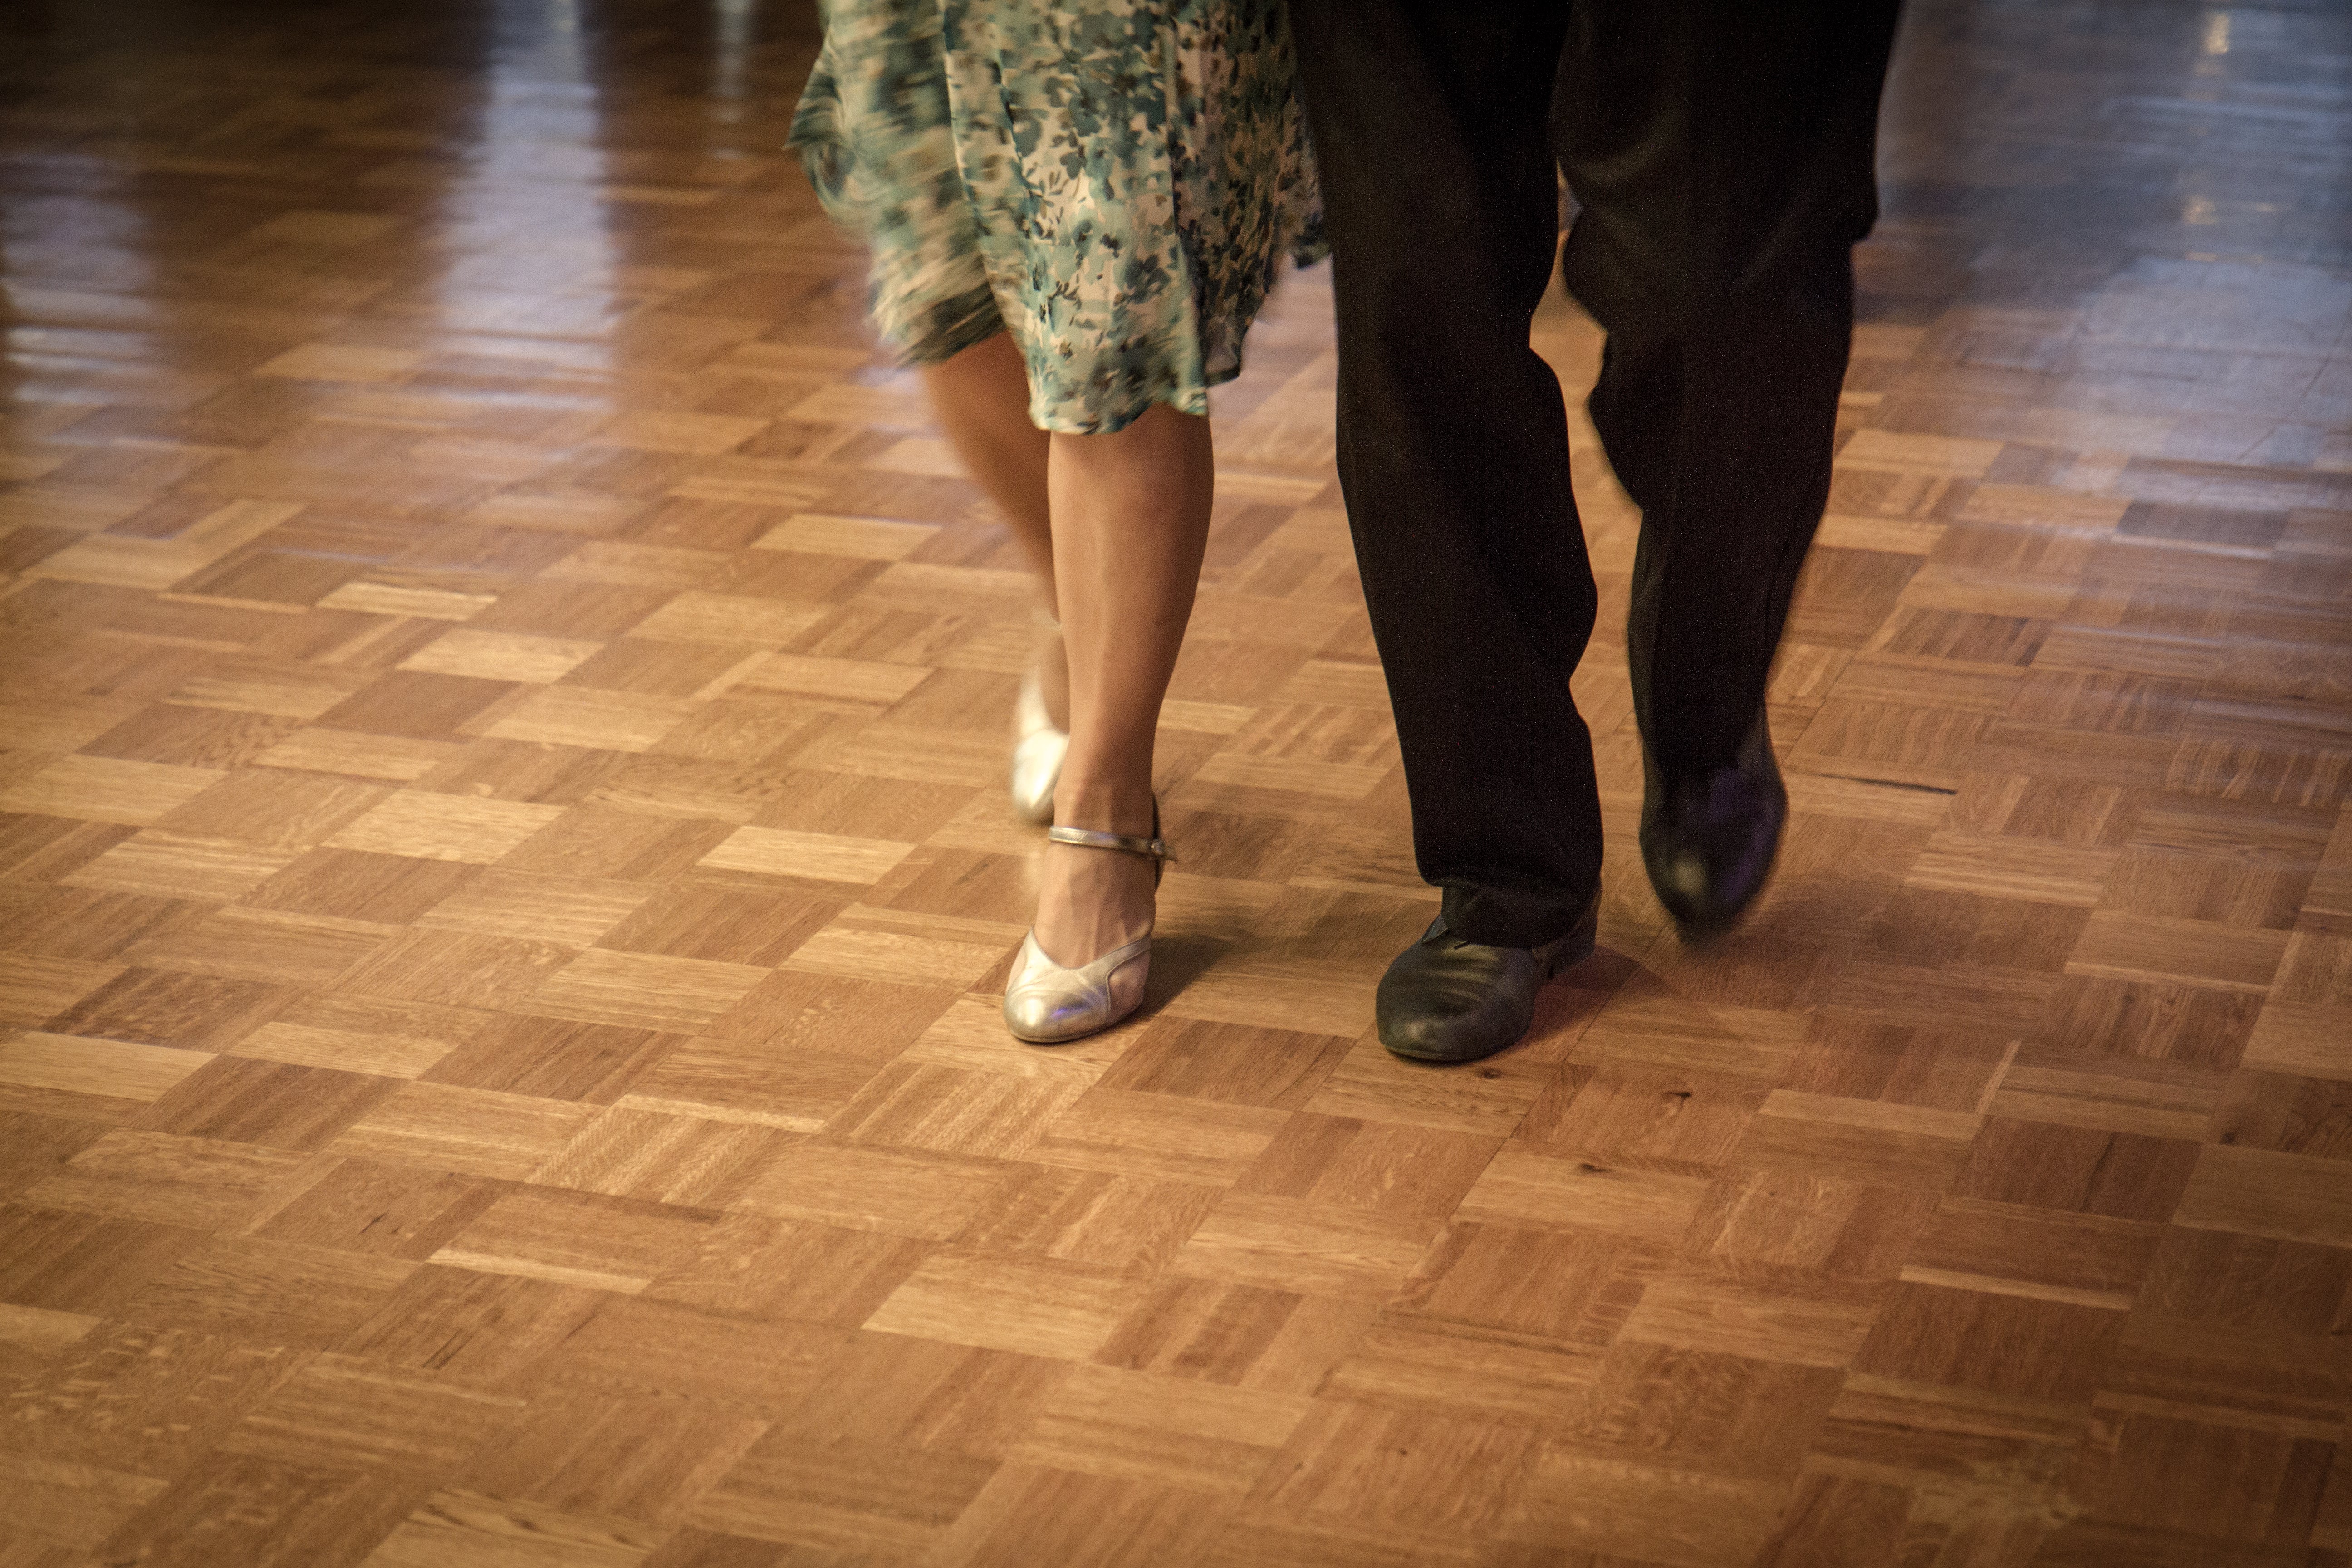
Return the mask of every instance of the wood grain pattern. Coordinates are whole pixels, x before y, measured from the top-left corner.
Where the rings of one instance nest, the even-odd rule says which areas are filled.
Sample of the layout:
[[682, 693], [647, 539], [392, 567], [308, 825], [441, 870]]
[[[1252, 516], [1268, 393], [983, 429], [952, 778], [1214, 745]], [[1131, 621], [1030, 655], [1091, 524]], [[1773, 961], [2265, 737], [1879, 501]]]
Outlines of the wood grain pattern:
[[[1641, 769], [1622, 641], [1637, 521], [1579, 407], [1570, 435], [1603, 614], [1575, 691], [1593, 727], [1608, 832], [1599, 955], [1548, 990], [1523, 1046], [1459, 1071], [1396, 1060], [1370, 1035], [1372, 985], [1431, 913], [1332, 461], [1328, 276], [1286, 279], [1216, 403], [1220, 491], [1201, 601], [1163, 718], [1159, 784], [1172, 842], [1151, 1000], [1133, 1025], [1049, 1052], [1005, 1037], [995, 996], [1029, 914], [1039, 841], [1004, 805], [1008, 715], [1031, 637], [1023, 563], [862, 316], [863, 266], [779, 147], [816, 37], [805, 1], [215, 7], [52, 1], [0, 14], [7, 422], [0, 488], [0, 1564], [617, 1568], [1216, 1564], [1234, 1568], [2347, 1568], [2352, 1543], [2352, 353], [2342, 8], [1917, 0], [1897, 54], [1831, 497], [1769, 696], [1794, 809], [1775, 885], [1745, 927], [1701, 951], [1669, 931], [1637, 866]], [[1556, 296], [1533, 333], [1579, 405], [1601, 337]]]

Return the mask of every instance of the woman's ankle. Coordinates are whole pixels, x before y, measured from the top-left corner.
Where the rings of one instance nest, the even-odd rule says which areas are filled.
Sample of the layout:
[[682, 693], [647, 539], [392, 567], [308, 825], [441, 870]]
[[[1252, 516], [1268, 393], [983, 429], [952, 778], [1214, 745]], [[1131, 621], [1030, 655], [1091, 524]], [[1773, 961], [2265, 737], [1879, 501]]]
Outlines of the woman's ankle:
[[1133, 836], [1147, 836], [1153, 832], [1157, 817], [1157, 800], [1150, 787], [1074, 780], [1066, 769], [1055, 795], [1055, 823], [1066, 826]]
[[1139, 859], [1113, 851], [1049, 843], [1038, 904], [1032, 924], [1047, 956], [1066, 967], [1076, 967], [1151, 931], [1156, 913], [1156, 890], [1148, 867]]

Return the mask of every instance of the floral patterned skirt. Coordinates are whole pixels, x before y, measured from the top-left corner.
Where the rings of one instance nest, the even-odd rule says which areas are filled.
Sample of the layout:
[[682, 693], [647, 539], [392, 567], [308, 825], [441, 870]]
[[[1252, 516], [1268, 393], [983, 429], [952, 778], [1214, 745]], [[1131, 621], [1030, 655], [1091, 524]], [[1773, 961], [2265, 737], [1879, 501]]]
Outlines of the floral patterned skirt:
[[1207, 388], [1239, 373], [1243, 338], [1286, 254], [1306, 264], [1322, 254], [1319, 211], [1282, 0], [824, 0], [825, 40], [790, 136], [830, 215], [871, 245], [873, 313], [883, 338], [909, 362], [938, 362], [1005, 328], [1027, 361], [1033, 421], [1043, 429], [1077, 433], [1118, 430], [1157, 402], [1204, 416]]

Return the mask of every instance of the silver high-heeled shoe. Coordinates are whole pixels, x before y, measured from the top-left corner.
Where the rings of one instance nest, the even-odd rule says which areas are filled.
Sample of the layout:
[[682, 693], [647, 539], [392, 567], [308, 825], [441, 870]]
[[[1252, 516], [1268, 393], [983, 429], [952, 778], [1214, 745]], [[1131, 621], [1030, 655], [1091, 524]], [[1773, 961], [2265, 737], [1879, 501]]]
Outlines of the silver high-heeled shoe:
[[[1038, 1044], [1064, 1043], [1103, 1030], [1132, 1015], [1143, 999], [1149, 974], [1150, 931], [1076, 968], [1061, 966], [1043, 952], [1033, 928], [1025, 936], [1007, 986], [1002, 1009], [1009, 1030], [1019, 1039]], [[1165, 863], [1175, 858], [1159, 834], [1156, 812], [1153, 837], [1144, 837], [1060, 826], [1047, 829], [1053, 842], [1139, 855], [1153, 860], [1156, 889]]]
[[[1009, 781], [1010, 795], [1015, 813], [1023, 821], [1034, 825], [1049, 824], [1053, 818], [1055, 794], [1070, 740], [1067, 731], [1054, 723], [1045, 702], [1039, 665], [1034, 661], [1024, 676], [1014, 709], [1014, 737]], [[1059, 622], [1039, 611], [1036, 617], [1043, 627], [1059, 634]]]

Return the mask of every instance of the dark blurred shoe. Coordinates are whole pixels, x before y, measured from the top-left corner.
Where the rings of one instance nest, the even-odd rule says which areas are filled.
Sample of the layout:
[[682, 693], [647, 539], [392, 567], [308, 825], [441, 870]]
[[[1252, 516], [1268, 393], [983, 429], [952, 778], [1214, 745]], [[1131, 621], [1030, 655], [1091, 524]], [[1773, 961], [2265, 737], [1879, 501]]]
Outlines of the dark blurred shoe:
[[1766, 884], [1774, 862], [1787, 814], [1787, 793], [1774, 757], [1764, 716], [1759, 714], [1735, 763], [1695, 779], [1670, 781], [1645, 757], [1645, 795], [1640, 837], [1645, 867], [1657, 896], [1688, 938], [1702, 938], [1721, 932], [1735, 923]]
[[1391, 1053], [1420, 1060], [1453, 1063], [1471, 1061], [1494, 1054], [1521, 1038], [1532, 1022], [1536, 996], [1542, 984], [1588, 957], [1595, 949], [1598, 897], [1572, 930], [1554, 942], [1531, 949], [1490, 946], [1465, 941], [1448, 931], [1442, 914], [1415, 943], [1398, 955], [1382, 976], [1375, 999], [1379, 1039]]

